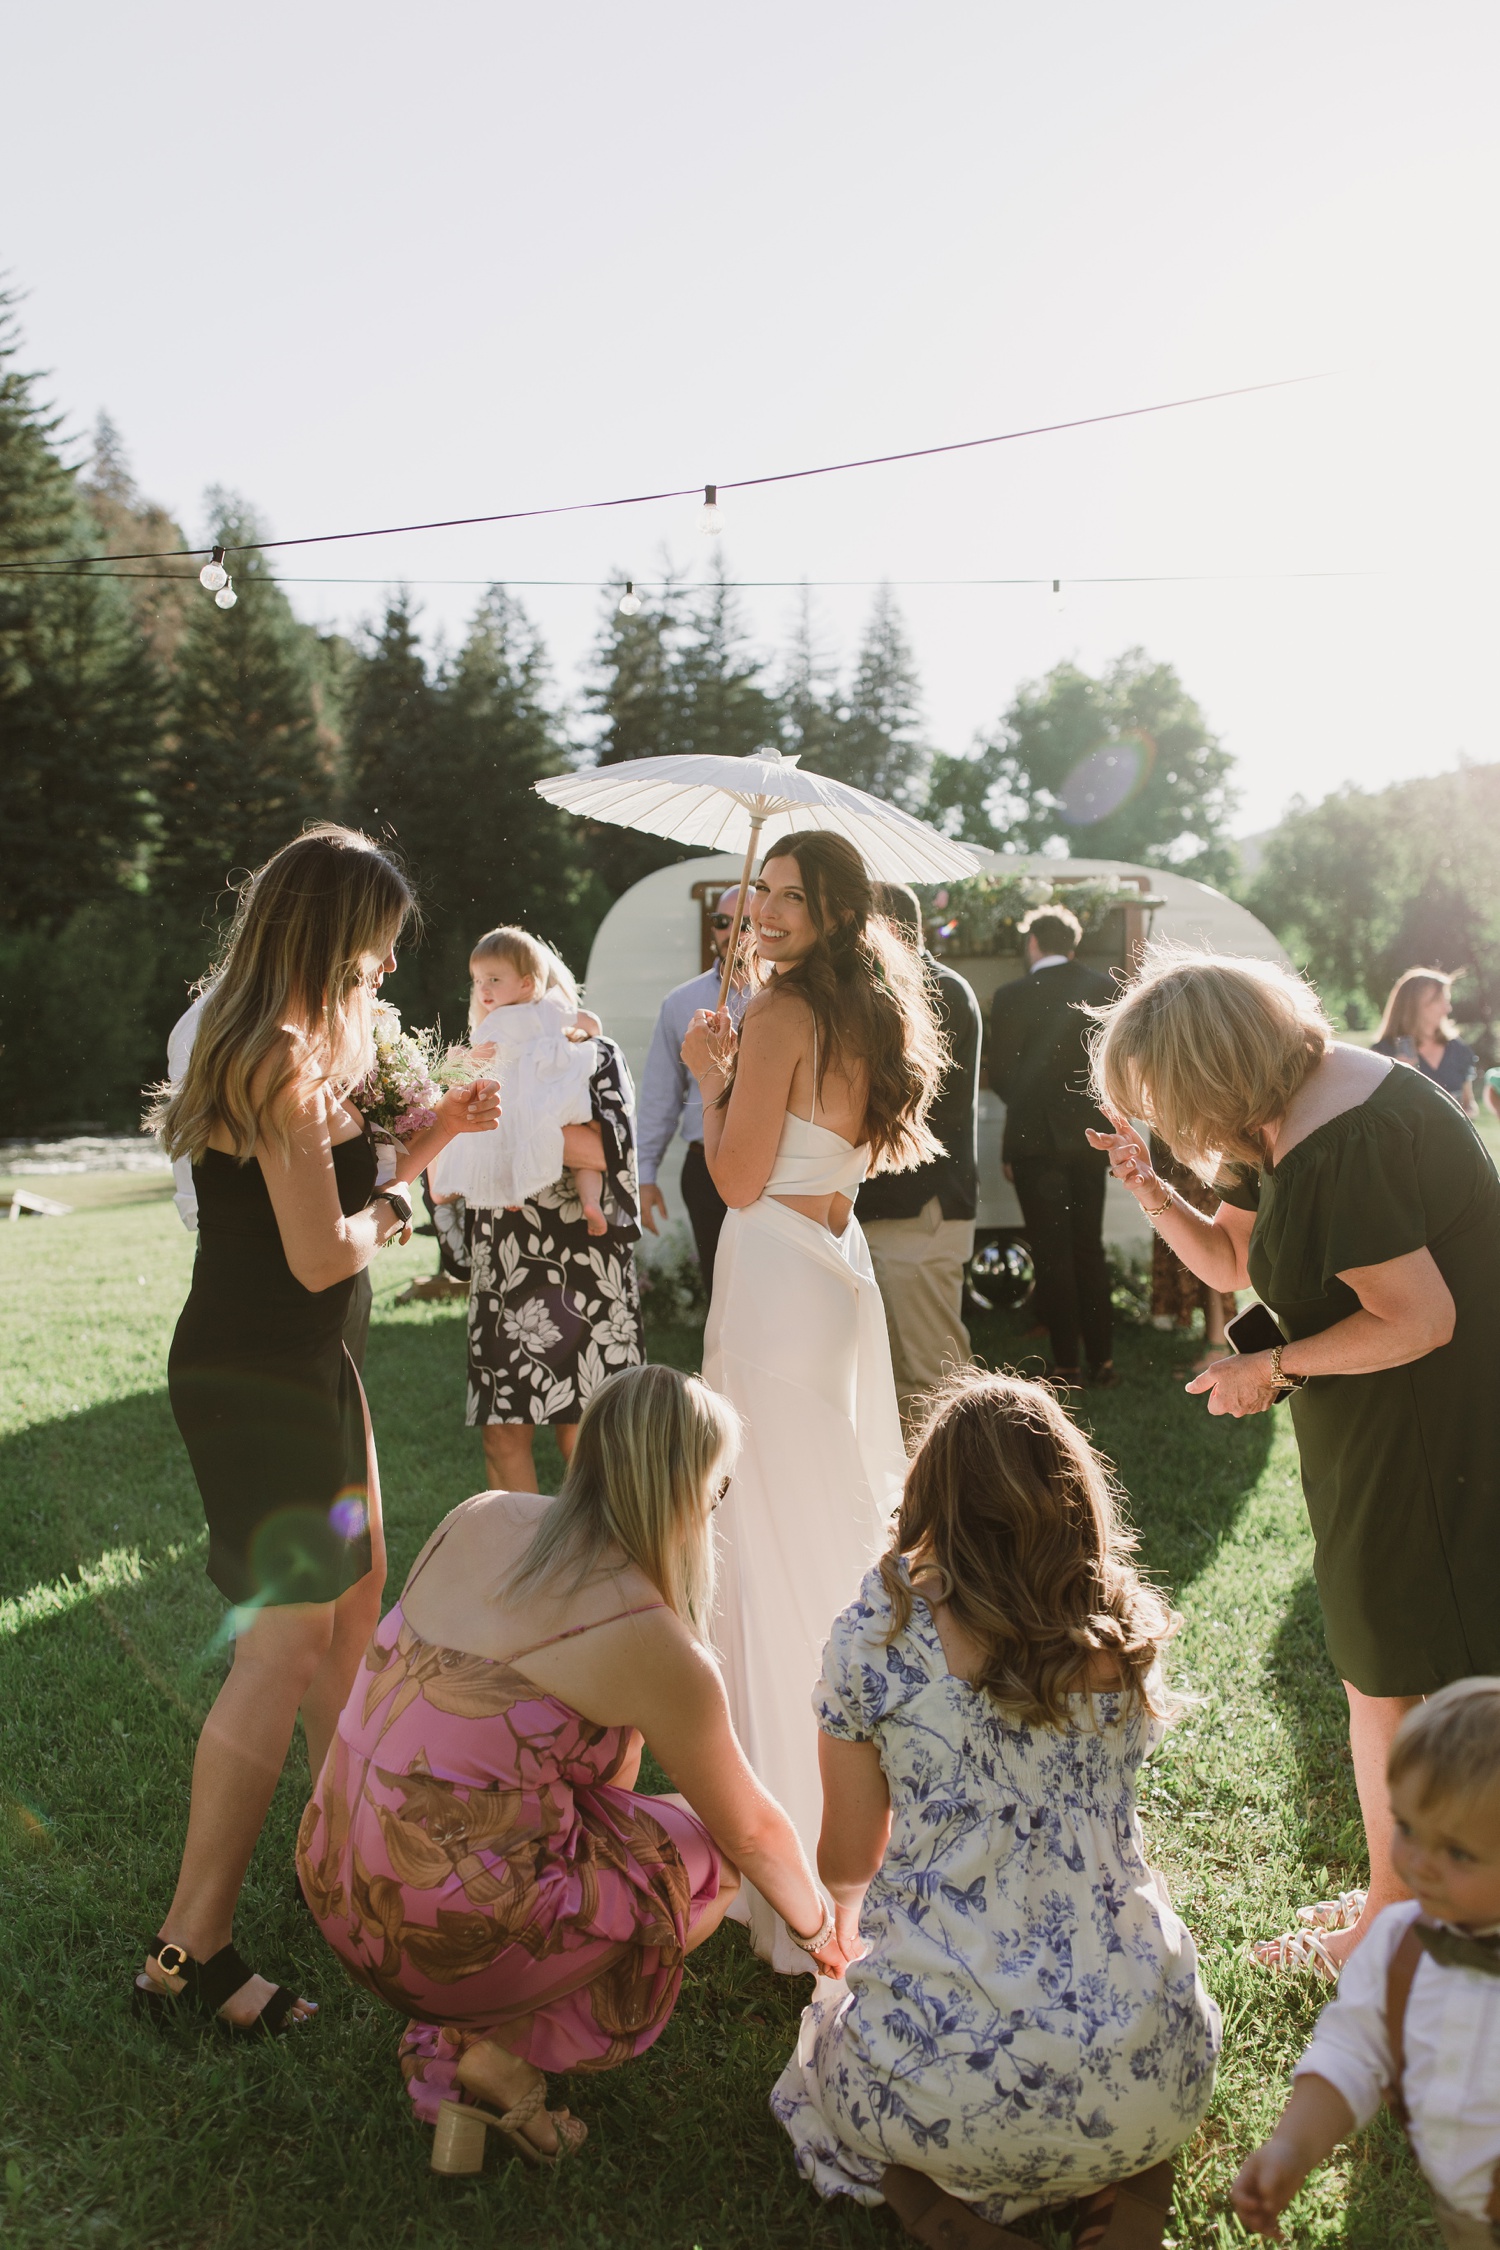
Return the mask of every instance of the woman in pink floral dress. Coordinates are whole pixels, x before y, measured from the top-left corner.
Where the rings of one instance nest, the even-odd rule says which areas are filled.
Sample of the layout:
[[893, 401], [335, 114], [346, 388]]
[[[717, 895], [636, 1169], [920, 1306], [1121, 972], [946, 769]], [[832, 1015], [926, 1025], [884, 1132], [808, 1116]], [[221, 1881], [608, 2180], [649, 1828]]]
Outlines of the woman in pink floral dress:
[[[586, 1407], [561, 1497], [484, 1493], [450, 1514], [418, 1559], [401, 1599], [375, 1632], [300, 1830], [297, 1865], [312, 1912], [358, 1983], [410, 2016], [401, 2062], [417, 2117], [439, 2126], [433, 2162], [444, 2170], [477, 2170], [488, 2124], [531, 2161], [553, 2161], [585, 2135], [576, 2119], [544, 2109], [545, 2071], [609, 2069], [649, 2048], [673, 2013], [686, 1956], [717, 1928], [745, 1873], [806, 1940], [810, 1963], [837, 1975], [843, 1965], [824, 1900], [786, 1816], [755, 1780], [733, 1733], [720, 1676], [696, 1629], [712, 1608], [712, 1512], [738, 1436], [730, 1409], [697, 1379], [649, 1366], [606, 1380]], [[635, 1789], [644, 1738], [685, 1795], [648, 1797]]]

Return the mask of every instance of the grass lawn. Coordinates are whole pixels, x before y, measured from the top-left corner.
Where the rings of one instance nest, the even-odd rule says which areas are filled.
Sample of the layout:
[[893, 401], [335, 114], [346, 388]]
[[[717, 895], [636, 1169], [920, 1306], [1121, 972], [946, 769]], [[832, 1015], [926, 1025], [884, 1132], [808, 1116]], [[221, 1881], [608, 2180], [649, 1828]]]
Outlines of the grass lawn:
[[[805, 1984], [770, 1976], [728, 1928], [689, 1967], [677, 2016], [647, 2058], [616, 2074], [575, 2078], [563, 2095], [592, 2127], [582, 2158], [553, 2178], [499, 2160], [469, 2184], [436, 2179], [395, 2072], [398, 2020], [346, 1982], [289, 1890], [292, 1840], [308, 1784], [300, 1747], [293, 1753], [245, 1893], [236, 1939], [249, 1960], [323, 2002], [310, 2034], [239, 2051], [213, 2037], [163, 2037], [128, 2015], [130, 1981], [170, 1893], [183, 1833], [193, 1742], [224, 1666], [223, 1605], [204, 1576], [202, 1511], [165, 1397], [165, 1358], [193, 1250], [161, 1183], [124, 1178], [66, 1218], [0, 1225], [0, 1842], [0, 2243], [50, 2250], [307, 2245], [309, 2250], [444, 2250], [461, 2245], [720, 2246], [893, 2243], [888, 2215], [822, 2205], [800, 2181], [765, 2098], [791, 2043]], [[1147, 1560], [1186, 1613], [1175, 1677], [1200, 1698], [1147, 1773], [1144, 1813], [1151, 1848], [1196, 1939], [1225, 2019], [1225, 2055], [1213, 2111], [1182, 2161], [1172, 2241], [1199, 2247], [1244, 2240], [1225, 2210], [1232, 2169], [1270, 2123], [1318, 2004], [1311, 1988], [1270, 1982], [1242, 1960], [1246, 1939], [1288, 1926], [1296, 1903], [1347, 1887], [1361, 1876], [1361, 1842], [1339, 1690], [1324, 1649], [1286, 1417], [1214, 1424], [1179, 1389], [1192, 1346], [1134, 1327], [1119, 1339], [1126, 1385], [1089, 1402], [1089, 1422], [1129, 1489]], [[462, 1305], [393, 1307], [395, 1288], [433, 1262], [423, 1242], [381, 1256], [366, 1377], [381, 1451], [394, 1590], [434, 1521], [483, 1481], [478, 1436], [462, 1429]], [[1438, 2240], [1419, 2178], [1384, 2117], [1310, 2183], [1286, 2223], [1290, 2242], [1405, 2250]], [[975, 1337], [978, 1352], [997, 1365], [1023, 1352], [1015, 1319], [995, 1317]], [[653, 1332], [653, 1357], [696, 1366], [695, 1331]], [[72, 1182], [37, 1183], [66, 1201]]]

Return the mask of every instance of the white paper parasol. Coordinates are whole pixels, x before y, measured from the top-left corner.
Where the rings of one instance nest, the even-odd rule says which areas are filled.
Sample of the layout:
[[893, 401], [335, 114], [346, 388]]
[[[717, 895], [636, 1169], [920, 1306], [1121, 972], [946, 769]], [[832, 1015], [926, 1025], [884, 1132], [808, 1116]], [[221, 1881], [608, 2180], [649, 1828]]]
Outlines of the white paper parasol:
[[931, 882], [979, 873], [981, 861], [971, 850], [913, 817], [853, 786], [800, 769], [797, 758], [769, 748], [743, 757], [691, 753], [645, 758], [537, 781], [537, 794], [572, 813], [718, 851], [745, 850], [745, 862], [718, 1004], [724, 1005], [755, 853], [796, 830], [815, 829], [843, 835], [858, 851], [875, 879]]

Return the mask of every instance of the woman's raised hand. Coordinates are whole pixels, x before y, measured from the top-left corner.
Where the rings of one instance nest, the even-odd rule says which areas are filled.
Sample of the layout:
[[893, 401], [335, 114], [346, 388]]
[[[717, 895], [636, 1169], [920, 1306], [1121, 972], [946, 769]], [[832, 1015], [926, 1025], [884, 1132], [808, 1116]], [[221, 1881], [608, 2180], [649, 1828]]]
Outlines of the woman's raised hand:
[[697, 1010], [689, 1024], [681, 1049], [682, 1059], [697, 1080], [716, 1072], [721, 1077], [726, 1077], [738, 1043], [738, 1036], [728, 1010]]
[[1091, 1147], [1108, 1152], [1112, 1176], [1140, 1201], [1160, 1202], [1164, 1189], [1152, 1166], [1148, 1146], [1139, 1133], [1124, 1119], [1110, 1112], [1110, 1118], [1115, 1130], [1111, 1133], [1100, 1133], [1087, 1128], [1086, 1137]]
[[480, 1078], [451, 1088], [443, 1096], [437, 1111], [438, 1122], [450, 1136], [461, 1133], [489, 1131], [498, 1123], [501, 1113], [500, 1088], [497, 1080]]

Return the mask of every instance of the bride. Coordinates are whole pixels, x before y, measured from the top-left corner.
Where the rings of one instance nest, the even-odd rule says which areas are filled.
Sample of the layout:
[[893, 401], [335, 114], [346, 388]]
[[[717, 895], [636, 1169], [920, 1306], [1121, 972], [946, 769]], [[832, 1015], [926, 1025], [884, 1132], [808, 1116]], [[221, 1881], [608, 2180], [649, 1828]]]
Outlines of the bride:
[[[737, 1037], [727, 1012], [698, 1011], [681, 1050], [703, 1093], [705, 1161], [729, 1209], [718, 1249], [705, 1342], [704, 1378], [740, 1411], [746, 1438], [721, 1509], [721, 1557], [716, 1632], [735, 1727], [758, 1778], [784, 1805], [811, 1856], [822, 1819], [816, 1731], [810, 1705], [829, 1628], [885, 1542], [906, 1466], [883, 1307], [852, 1201], [867, 1172], [908, 1169], [938, 1151], [925, 1121], [946, 1057], [917, 956], [874, 914], [871, 881], [857, 850], [840, 836], [806, 831], [788, 837], [767, 854], [750, 900], [753, 994]], [[806, 1973], [806, 1960], [767, 1903], [745, 1886], [754, 1950], [784, 1973]]]

